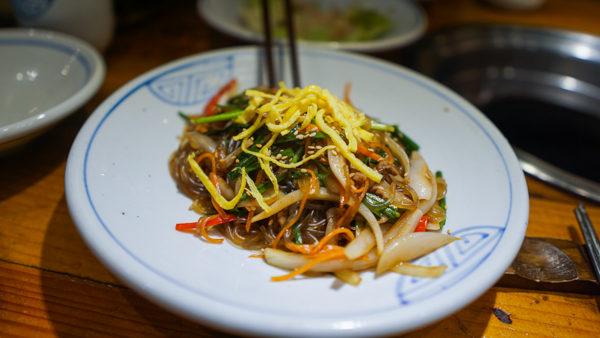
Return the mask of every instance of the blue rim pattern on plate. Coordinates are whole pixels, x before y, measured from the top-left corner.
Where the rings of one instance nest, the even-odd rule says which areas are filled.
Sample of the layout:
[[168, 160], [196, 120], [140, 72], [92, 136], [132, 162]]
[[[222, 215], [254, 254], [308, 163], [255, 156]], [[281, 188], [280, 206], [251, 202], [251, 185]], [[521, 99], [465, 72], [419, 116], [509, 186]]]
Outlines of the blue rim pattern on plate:
[[[453, 281], [449, 283], [444, 279], [445, 284], [441, 287], [431, 280], [421, 280], [423, 287], [430, 286], [427, 297], [410, 297], [411, 292], [404, 291], [403, 287], [411, 277], [401, 276], [397, 283], [396, 292], [401, 306], [408, 306], [424, 300], [455, 286], [460, 279], [476, 270], [495, 250], [504, 235], [512, 214], [512, 199], [513, 189], [507, 163], [498, 145], [487, 131], [475, 117], [454, 100], [419, 78], [389, 66], [367, 63], [359, 59], [341, 54], [332, 54], [315, 50], [306, 50], [303, 54], [321, 57], [337, 59], [391, 73], [422, 88], [444, 100], [466, 116], [485, 134], [496, 150], [501, 161], [509, 183], [508, 187], [509, 207], [503, 226], [472, 226], [461, 230], [457, 235], [463, 234], [467, 236], [480, 234], [481, 240], [487, 243], [473, 246], [475, 251], [479, 251], [489, 243], [493, 243], [488, 253], [475, 262], [471, 262], [468, 257], [461, 257], [459, 249], [458, 261], [451, 251], [460, 243], [465, 241], [457, 241], [449, 245], [443, 250], [439, 250], [426, 257], [437, 257], [438, 261], [448, 260], [452, 265], [448, 271]], [[97, 219], [112, 240], [132, 258], [141, 265], [154, 274], [171, 283], [188, 291], [219, 302], [237, 306], [238, 304], [228, 302], [193, 288], [163, 273], [138, 257], [125, 246], [112, 232], [96, 209], [89, 189], [87, 176], [89, 155], [95, 139], [99, 131], [106, 121], [116, 109], [121, 104], [130, 96], [139, 90], [150, 85], [162, 77], [199, 64], [215, 62], [220, 62], [231, 56], [217, 55], [188, 62], [166, 70], [151, 77], [140, 83], [119, 98], [107, 111], [95, 128], [86, 146], [83, 165], [83, 178], [86, 195], [89, 203]], [[469, 262], [470, 266], [461, 271], [457, 269], [461, 263]], [[375, 312], [371, 311], [370, 314], [387, 311], [391, 309], [383, 309]], [[252, 309], [253, 311], [271, 313], [260, 309]], [[207, 99], [209, 95], [203, 95], [200, 102]], [[443, 252], [446, 256], [438, 256]], [[241, 52], [234, 55], [243, 55]], [[458, 271], [453, 274], [451, 270]], [[465, 252], [461, 255], [465, 256]], [[153, 91], [149, 89], [156, 96]]]

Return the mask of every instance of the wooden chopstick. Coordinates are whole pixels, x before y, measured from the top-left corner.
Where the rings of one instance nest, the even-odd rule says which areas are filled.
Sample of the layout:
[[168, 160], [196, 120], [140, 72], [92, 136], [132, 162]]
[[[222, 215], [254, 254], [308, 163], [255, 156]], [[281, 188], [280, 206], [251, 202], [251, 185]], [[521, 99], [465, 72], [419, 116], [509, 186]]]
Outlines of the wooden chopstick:
[[287, 31], [288, 45], [291, 64], [293, 85], [295, 87], [301, 87], [298, 62], [296, 42], [296, 36], [293, 18], [293, 7], [292, 0], [285, 0], [285, 11]]
[[[270, 88], [275, 88], [276, 76], [272, 52], [273, 46], [273, 38], [271, 24], [271, 16], [269, 2], [268, 0], [262, 0], [262, 13], [264, 37], [264, 41], [263, 45], [265, 54], [266, 67], [267, 71], [268, 84]], [[292, 0], [285, 0], [285, 12], [289, 54], [292, 74], [293, 87], [300, 87], [301, 84], [299, 72], [299, 66], [296, 40], [296, 36], [293, 18], [293, 5]]]
[[275, 79], [273, 58], [272, 51], [272, 35], [269, 0], [262, 0], [262, 12], [264, 39], [264, 45], [265, 58], [267, 70], [267, 75], [269, 88], [275, 88]]

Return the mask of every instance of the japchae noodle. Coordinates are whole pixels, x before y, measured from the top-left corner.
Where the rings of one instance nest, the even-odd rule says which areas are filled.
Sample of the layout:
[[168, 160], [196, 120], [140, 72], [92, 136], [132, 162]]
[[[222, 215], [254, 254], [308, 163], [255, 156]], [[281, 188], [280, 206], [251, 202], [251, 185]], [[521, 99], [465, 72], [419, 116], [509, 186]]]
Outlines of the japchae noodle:
[[395, 126], [380, 123], [370, 118], [352, 105], [349, 99], [340, 100], [327, 90], [314, 85], [303, 88], [288, 88], [282, 82], [277, 89], [254, 88], [235, 95], [237, 84], [233, 79], [218, 92], [199, 115], [182, 115], [187, 122], [179, 147], [170, 160], [170, 170], [181, 192], [193, 200], [192, 209], [202, 215], [198, 221], [178, 224], [176, 229], [195, 233], [211, 243], [220, 243], [224, 239], [214, 236], [218, 233], [235, 245], [246, 249], [259, 250], [267, 263], [291, 271], [283, 276], [272, 277], [274, 281], [286, 280], [308, 271], [333, 273], [343, 281], [354, 284], [361, 281], [356, 271], [372, 268], [379, 274], [389, 271], [432, 277], [442, 274], [445, 267], [419, 267], [408, 263], [456, 239], [440, 232], [446, 220], [446, 184], [440, 172], [433, 173], [419, 152], [419, 146]]

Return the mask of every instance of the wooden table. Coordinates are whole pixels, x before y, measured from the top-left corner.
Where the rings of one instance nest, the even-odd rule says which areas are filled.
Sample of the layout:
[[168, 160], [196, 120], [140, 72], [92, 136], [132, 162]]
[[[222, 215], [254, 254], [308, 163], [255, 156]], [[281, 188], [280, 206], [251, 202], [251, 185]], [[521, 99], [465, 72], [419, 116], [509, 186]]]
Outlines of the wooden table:
[[[178, 2], [175, 8], [162, 8], [159, 14], [135, 25], [120, 28], [110, 49], [105, 55], [108, 68], [106, 80], [98, 94], [81, 111], [23, 150], [0, 160], [0, 335], [31, 336], [214, 336], [216, 332], [171, 314], [141, 298], [114, 278], [95, 258], [81, 240], [68, 213], [63, 186], [65, 165], [69, 148], [78, 130], [87, 117], [101, 101], [123, 84], [141, 73], [173, 59], [230, 44], [230, 40], [208, 29], [195, 13], [194, 2]], [[409, 335], [435, 337], [446, 335], [459, 336], [597, 336], [600, 331], [600, 298], [586, 295], [532, 291], [494, 287], [465, 309], [443, 320]], [[599, 19], [600, 3], [591, 1], [551, 1], [543, 11], [529, 16], [520, 13], [498, 12], [471, 0], [460, 0], [453, 7], [462, 11], [453, 16], [447, 1], [435, 2], [428, 5], [433, 27], [451, 23], [485, 20], [553, 25], [576, 29], [574, 15], [578, 15], [584, 30], [600, 35]], [[528, 179], [531, 212], [527, 235], [549, 237], [581, 241], [581, 235], [572, 211], [576, 203], [576, 198], [534, 180]], [[513, 324], [504, 324], [491, 313], [494, 306], [512, 314]], [[587, 205], [595, 225], [600, 225], [600, 206]], [[577, 3], [581, 12], [573, 10]]]

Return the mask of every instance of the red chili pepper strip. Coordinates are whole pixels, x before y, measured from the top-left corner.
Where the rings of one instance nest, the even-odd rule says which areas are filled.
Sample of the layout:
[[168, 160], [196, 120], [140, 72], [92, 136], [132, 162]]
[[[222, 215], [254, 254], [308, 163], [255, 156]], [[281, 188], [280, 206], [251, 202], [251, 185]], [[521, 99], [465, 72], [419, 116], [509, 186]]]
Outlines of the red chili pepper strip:
[[177, 223], [175, 229], [178, 231], [187, 232], [191, 232], [198, 226], [198, 222], [191, 222], [187, 223]]
[[427, 229], [428, 219], [429, 218], [425, 215], [420, 218], [418, 223], [414, 231], [415, 232], [425, 232]]
[[237, 218], [236, 216], [229, 214], [225, 214], [225, 216], [218, 216], [220, 215], [211, 216], [214, 218], [209, 219], [206, 224], [206, 227], [210, 227], [218, 225], [235, 221]]
[[210, 100], [205, 107], [203, 112], [203, 116], [208, 116], [212, 115], [216, 113], [217, 104], [223, 96], [233, 90], [237, 85], [237, 79], [232, 79], [223, 86], [219, 90]]

